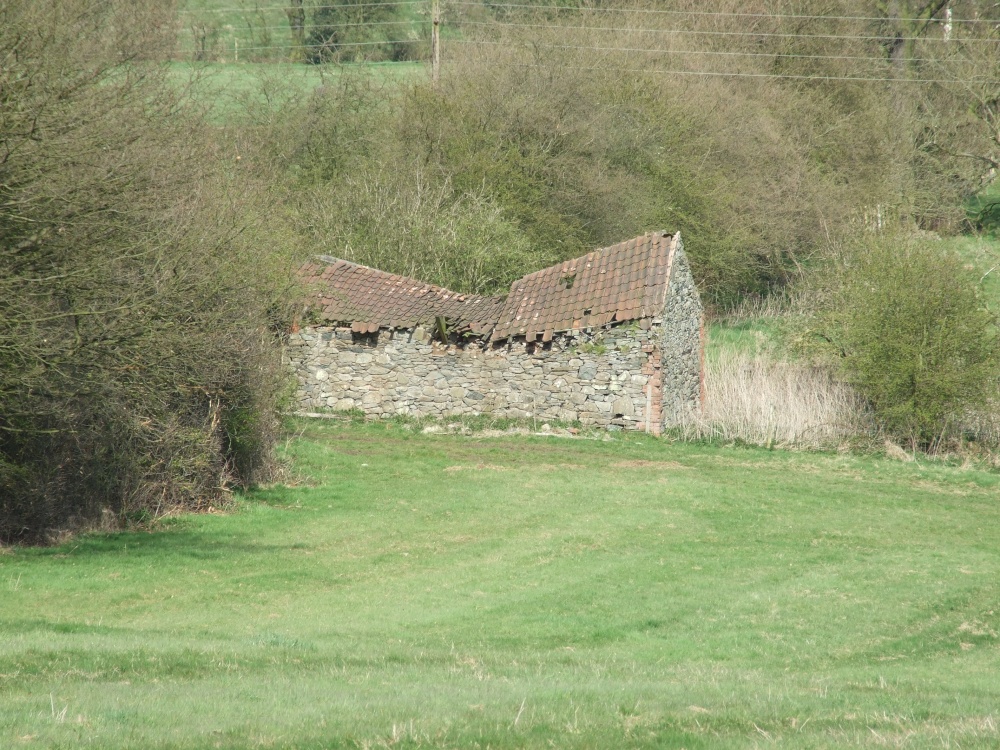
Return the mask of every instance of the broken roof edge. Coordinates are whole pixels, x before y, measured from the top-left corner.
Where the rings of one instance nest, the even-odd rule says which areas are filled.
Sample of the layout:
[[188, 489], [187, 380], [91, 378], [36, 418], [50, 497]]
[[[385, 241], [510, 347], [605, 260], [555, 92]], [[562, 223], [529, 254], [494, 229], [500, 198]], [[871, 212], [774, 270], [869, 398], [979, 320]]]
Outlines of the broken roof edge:
[[[327, 255], [315, 254], [299, 268], [303, 281], [326, 282], [313, 296], [322, 323], [350, 327], [353, 331], [370, 333], [380, 330], [412, 330], [420, 326], [436, 326], [443, 320], [454, 334], [496, 345], [522, 338], [528, 341], [551, 341], [554, 335], [596, 328], [606, 328], [636, 320], [660, 317], [667, 301], [678, 249], [683, 256], [681, 233], [658, 230], [531, 272], [512, 282], [507, 295], [486, 296], [461, 293], [427, 282]], [[346, 278], [337, 276], [330, 268], [345, 270]]]
[[322, 324], [347, 327], [358, 333], [373, 333], [381, 329], [394, 330], [413, 330], [421, 326], [435, 326], [443, 322], [453, 331], [467, 338], [487, 341], [495, 326], [506, 295], [485, 295], [459, 292], [422, 280], [323, 254], [315, 254], [299, 266], [298, 276], [314, 289], [307, 308], [315, 306], [315, 311]]
[[[472, 293], [458, 292], [430, 282], [380, 269], [333, 256], [322, 254], [318, 254], [311, 257], [330, 266], [339, 264], [364, 271], [368, 271], [378, 275], [395, 279], [438, 292], [442, 292], [451, 297], [462, 299], [467, 298], [479, 300], [484, 299], [493, 299], [507, 296], [505, 295], [480, 295]], [[309, 261], [305, 261], [300, 268], [309, 265]]]

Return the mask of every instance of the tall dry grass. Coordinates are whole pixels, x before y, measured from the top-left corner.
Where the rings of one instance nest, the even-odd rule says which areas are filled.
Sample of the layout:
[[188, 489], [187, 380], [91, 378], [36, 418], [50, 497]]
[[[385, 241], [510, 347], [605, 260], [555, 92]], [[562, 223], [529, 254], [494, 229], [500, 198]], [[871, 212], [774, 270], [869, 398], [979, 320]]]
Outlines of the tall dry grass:
[[701, 412], [692, 414], [682, 428], [684, 439], [724, 439], [771, 447], [825, 448], [837, 446], [856, 437], [873, 435], [875, 430], [865, 403], [850, 386], [837, 380], [830, 369], [775, 360], [765, 353], [750, 354], [740, 351], [723, 351], [706, 363], [706, 399]]
[[966, 411], [954, 424], [950, 424], [949, 428], [935, 446], [940, 453], [979, 453], [988, 455], [994, 465], [1000, 465], [1000, 404], [994, 399], [982, 408]]

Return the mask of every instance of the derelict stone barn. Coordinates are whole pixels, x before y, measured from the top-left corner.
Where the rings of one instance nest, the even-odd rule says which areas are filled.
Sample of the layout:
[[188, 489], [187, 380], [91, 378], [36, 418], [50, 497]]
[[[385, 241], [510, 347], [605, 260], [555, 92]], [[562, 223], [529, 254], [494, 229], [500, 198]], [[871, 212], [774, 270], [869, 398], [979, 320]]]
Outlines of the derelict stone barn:
[[290, 335], [287, 356], [299, 379], [298, 408], [302, 411], [359, 409], [372, 416], [490, 414], [659, 433], [700, 405], [702, 386], [702, 309], [679, 234], [651, 233], [527, 275], [512, 284], [508, 296], [489, 297], [461, 294], [419, 281], [324, 256], [305, 265], [299, 273], [310, 288], [311, 301], [301, 328]]

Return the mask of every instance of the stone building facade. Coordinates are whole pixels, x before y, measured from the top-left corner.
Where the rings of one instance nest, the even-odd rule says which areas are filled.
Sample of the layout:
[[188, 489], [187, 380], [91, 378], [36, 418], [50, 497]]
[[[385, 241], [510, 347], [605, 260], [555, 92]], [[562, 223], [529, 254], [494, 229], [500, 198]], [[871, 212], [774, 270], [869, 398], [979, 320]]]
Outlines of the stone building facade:
[[583, 425], [659, 433], [699, 407], [702, 399], [702, 308], [679, 237], [656, 232], [529, 275], [513, 283], [507, 297], [465, 295], [328, 257], [306, 265], [300, 274], [313, 291], [305, 325], [288, 336], [287, 360], [298, 376], [298, 407], [303, 411], [359, 409], [372, 416], [445, 416], [482, 414], [579, 423]]

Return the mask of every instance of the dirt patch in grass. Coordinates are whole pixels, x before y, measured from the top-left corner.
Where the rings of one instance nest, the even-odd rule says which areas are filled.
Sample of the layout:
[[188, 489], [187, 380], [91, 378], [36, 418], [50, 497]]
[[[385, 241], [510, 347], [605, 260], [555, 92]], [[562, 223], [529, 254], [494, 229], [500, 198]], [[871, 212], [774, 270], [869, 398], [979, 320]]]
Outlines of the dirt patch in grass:
[[611, 468], [638, 469], [642, 469], [647, 468], [652, 469], [667, 470], [686, 469], [687, 467], [679, 463], [671, 461], [630, 460], [626, 460], [611, 464]]
[[525, 473], [548, 472], [571, 470], [571, 471], [587, 469], [584, 465], [576, 464], [529, 464], [519, 467], [497, 465], [495, 464], [479, 463], [474, 465], [456, 465], [445, 467], [444, 471], [449, 473], [465, 471], [493, 471], [502, 472], [517, 469], [519, 469]]
[[481, 463], [476, 465], [456, 465], [445, 467], [443, 471], [451, 473], [465, 471], [496, 471], [501, 472], [506, 471], [510, 468], [508, 467], [490, 464]]

